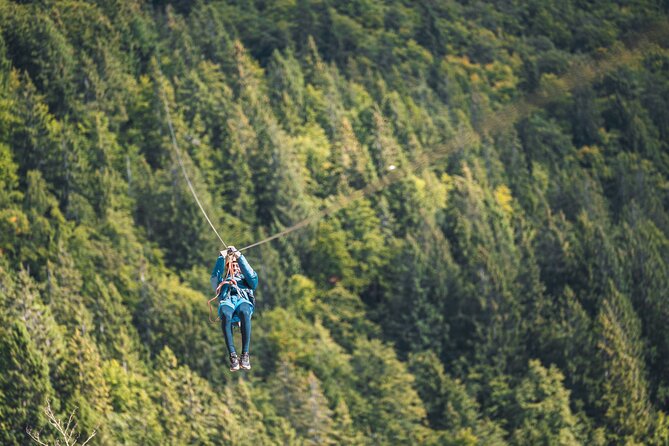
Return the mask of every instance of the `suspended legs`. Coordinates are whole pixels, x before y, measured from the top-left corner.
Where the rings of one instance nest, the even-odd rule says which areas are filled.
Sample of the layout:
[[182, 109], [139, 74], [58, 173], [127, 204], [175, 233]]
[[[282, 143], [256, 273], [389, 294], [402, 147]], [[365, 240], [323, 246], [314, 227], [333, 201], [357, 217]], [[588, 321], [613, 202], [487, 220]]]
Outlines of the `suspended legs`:
[[251, 332], [251, 321], [252, 307], [248, 302], [244, 302], [239, 305], [235, 311], [230, 307], [225, 306], [221, 311], [221, 318], [222, 330], [229, 353], [231, 354], [236, 352], [234, 345], [232, 331], [232, 319], [236, 314], [239, 318], [241, 323], [242, 343], [242, 353], [248, 353], [250, 344]]

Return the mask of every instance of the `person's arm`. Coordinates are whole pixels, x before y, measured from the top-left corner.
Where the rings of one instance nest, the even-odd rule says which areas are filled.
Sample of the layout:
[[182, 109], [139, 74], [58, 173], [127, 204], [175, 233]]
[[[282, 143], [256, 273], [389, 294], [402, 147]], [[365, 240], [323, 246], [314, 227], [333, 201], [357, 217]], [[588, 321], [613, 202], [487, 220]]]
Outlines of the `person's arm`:
[[249, 264], [245, 257], [233, 246], [228, 246], [228, 252], [235, 256], [236, 259], [242, 273], [247, 284], [251, 290], [255, 290], [258, 284], [258, 275]]
[[222, 275], [225, 270], [225, 257], [222, 255], [220, 255], [217, 260], [215, 265], [212, 271], [211, 277], [210, 279], [213, 291], [216, 291], [217, 288], [222, 279]]
[[244, 278], [248, 285], [251, 290], [255, 290], [258, 284], [258, 276], [257, 274], [250, 265], [244, 256], [240, 254], [237, 261], [244, 276]]

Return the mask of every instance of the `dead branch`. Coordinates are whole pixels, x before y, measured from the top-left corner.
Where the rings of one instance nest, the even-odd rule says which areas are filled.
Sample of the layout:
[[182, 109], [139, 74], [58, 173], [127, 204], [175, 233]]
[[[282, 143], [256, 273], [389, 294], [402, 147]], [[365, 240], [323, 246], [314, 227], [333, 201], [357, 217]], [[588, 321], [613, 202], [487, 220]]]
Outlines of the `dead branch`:
[[43, 441], [40, 436], [41, 432], [32, 430], [29, 426], [26, 430], [27, 433], [34, 442], [41, 446], [60, 446], [62, 441], [65, 446], [85, 446], [96, 434], [98, 430], [94, 429], [90, 436], [82, 443], [78, 443], [80, 433], [76, 431], [78, 424], [75, 419], [76, 407], [71, 412], [65, 424], [54, 414], [49, 402], [47, 402], [44, 411], [50, 426], [58, 432], [59, 438], [51, 445]]

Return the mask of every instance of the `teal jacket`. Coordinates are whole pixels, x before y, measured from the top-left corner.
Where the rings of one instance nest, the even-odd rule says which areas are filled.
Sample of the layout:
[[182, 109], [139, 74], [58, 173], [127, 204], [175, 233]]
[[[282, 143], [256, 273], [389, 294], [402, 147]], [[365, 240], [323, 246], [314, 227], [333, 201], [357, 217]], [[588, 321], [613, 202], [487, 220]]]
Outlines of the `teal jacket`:
[[[237, 281], [237, 287], [247, 296], [237, 296], [235, 297], [249, 301], [252, 294], [258, 284], [258, 275], [249, 264], [244, 255], [241, 255], [237, 261], [241, 270], [242, 275], [237, 275], [233, 278]], [[226, 279], [224, 276], [226, 269], [226, 258], [223, 256], [219, 256], [212, 271], [211, 278], [211, 286], [215, 292], [220, 282]], [[230, 284], [224, 284], [219, 295], [219, 301], [222, 302], [226, 299], [231, 299], [231, 294]]]

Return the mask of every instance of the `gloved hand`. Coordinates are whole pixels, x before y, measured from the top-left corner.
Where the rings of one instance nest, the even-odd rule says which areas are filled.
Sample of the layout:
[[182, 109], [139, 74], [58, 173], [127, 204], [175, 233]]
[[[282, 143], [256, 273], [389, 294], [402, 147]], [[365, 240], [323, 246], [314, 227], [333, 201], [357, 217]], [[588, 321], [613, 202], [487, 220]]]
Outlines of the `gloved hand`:
[[241, 255], [241, 252], [237, 250], [234, 246], [230, 245], [227, 251], [228, 255], [234, 256], [237, 260]]

